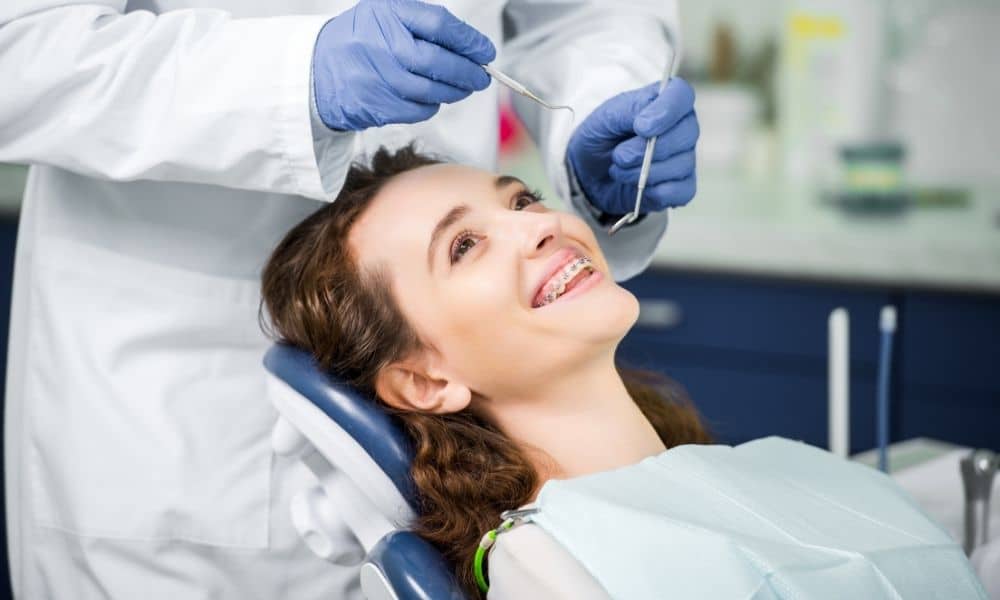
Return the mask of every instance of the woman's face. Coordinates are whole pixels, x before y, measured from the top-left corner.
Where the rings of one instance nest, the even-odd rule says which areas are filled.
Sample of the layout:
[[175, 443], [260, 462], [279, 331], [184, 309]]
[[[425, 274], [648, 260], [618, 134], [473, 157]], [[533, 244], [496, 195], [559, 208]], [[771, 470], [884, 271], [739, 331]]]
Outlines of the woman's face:
[[519, 180], [459, 165], [444, 164], [424, 167], [396, 176], [383, 188], [351, 230], [349, 244], [363, 271], [383, 270], [404, 316], [451, 377], [484, 398], [517, 398], [544, 387], [553, 377], [591, 361], [612, 358], [616, 345], [638, 317], [637, 299], [613, 281], [607, 264], [589, 227], [577, 216], [544, 208]]

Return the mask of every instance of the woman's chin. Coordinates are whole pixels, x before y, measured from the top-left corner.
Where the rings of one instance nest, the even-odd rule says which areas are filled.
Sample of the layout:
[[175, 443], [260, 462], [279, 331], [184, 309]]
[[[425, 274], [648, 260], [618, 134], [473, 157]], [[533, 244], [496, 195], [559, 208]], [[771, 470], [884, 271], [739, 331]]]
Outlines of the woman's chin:
[[596, 281], [586, 289], [573, 289], [550, 304], [537, 309], [539, 316], [558, 320], [563, 325], [578, 333], [593, 334], [599, 337], [617, 340], [624, 336], [637, 320], [639, 311], [639, 303], [634, 295], [611, 280], [601, 275], [602, 280]]

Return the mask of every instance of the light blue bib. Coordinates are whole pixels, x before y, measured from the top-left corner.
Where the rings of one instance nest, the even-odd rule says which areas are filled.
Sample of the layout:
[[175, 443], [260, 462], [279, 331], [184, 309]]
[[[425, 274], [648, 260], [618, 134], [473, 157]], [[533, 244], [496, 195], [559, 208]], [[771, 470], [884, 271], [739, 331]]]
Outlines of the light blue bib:
[[537, 500], [539, 511], [531, 517], [573, 555], [616, 600], [745, 599], [988, 599], [960, 548], [886, 476], [866, 466], [854, 464], [808, 445], [772, 437], [737, 446], [681, 446], [626, 468], [545, 484]]

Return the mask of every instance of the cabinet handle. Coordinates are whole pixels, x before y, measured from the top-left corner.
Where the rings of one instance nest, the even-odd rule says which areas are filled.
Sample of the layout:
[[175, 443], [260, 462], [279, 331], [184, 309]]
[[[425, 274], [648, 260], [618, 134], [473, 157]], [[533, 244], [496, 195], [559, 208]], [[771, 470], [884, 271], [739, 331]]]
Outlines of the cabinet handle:
[[671, 329], [677, 327], [683, 321], [683, 312], [679, 303], [670, 300], [639, 298], [639, 314], [636, 326], [663, 329]]

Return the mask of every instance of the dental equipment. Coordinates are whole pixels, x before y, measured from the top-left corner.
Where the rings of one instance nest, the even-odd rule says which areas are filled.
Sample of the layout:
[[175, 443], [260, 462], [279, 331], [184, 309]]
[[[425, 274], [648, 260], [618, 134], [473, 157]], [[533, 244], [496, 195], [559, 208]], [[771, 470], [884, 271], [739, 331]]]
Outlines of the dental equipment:
[[575, 121], [575, 112], [573, 108], [567, 105], [553, 105], [543, 100], [529, 90], [522, 84], [490, 65], [482, 65], [482, 68], [493, 78], [513, 91], [530, 99], [550, 110], [555, 110], [564, 109], [569, 111]]
[[896, 308], [892, 306], [884, 306], [880, 315], [881, 346], [878, 367], [877, 396], [877, 412], [876, 423], [878, 454], [878, 467], [883, 473], [888, 473], [889, 419], [889, 377], [891, 369], [892, 344], [897, 322]]
[[[639, 178], [636, 200], [634, 210], [621, 218], [609, 228], [608, 235], [612, 236], [623, 227], [634, 222], [638, 219], [643, 194], [648, 178], [653, 156], [653, 151], [658, 136], [653, 136], [647, 140]], [[662, 93], [670, 81], [676, 56], [676, 50], [674, 50], [662, 77], [658, 95]]]
[[842, 458], [848, 458], [850, 453], [850, 361], [849, 314], [846, 308], [841, 307], [833, 310], [829, 315], [828, 324], [828, 439], [830, 452]]
[[970, 557], [976, 548], [986, 544], [989, 540], [990, 499], [994, 477], [1000, 465], [1000, 456], [990, 450], [981, 449], [973, 451], [959, 462], [965, 498], [964, 513], [964, 551]]

